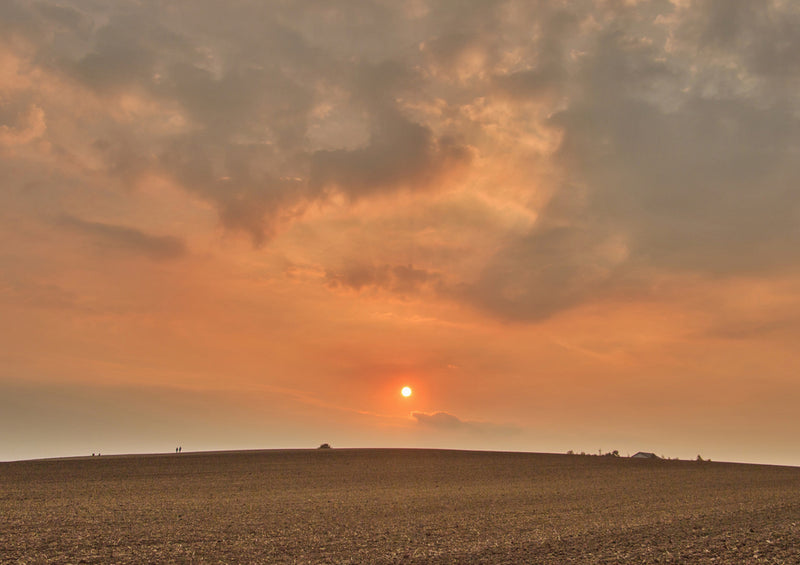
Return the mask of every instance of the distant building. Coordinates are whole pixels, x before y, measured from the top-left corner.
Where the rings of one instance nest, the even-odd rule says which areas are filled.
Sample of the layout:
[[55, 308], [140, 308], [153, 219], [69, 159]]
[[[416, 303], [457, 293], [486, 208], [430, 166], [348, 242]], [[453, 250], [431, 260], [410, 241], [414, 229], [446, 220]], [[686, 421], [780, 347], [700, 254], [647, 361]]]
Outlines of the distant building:
[[660, 459], [656, 454], [648, 452], [638, 452], [631, 456], [631, 458], [644, 459]]

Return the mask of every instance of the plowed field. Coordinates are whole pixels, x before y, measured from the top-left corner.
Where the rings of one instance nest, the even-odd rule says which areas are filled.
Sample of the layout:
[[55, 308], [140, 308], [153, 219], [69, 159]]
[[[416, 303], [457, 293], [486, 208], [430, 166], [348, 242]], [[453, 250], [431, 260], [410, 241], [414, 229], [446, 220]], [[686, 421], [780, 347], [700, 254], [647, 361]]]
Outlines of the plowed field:
[[0, 463], [0, 563], [17, 563], [533, 563], [800, 563], [800, 468], [562, 455], [421, 450], [344, 450], [335, 449], [120, 456]]

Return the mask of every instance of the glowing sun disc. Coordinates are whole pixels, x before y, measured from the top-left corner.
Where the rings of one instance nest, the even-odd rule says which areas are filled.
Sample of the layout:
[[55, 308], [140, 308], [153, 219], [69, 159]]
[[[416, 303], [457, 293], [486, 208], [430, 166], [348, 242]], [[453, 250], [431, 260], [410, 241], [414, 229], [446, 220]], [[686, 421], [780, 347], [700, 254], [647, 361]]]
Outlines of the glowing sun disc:
[[401, 389], [401, 394], [405, 397], [407, 397], [411, 396], [412, 392], [412, 390], [410, 387], [406, 386]]

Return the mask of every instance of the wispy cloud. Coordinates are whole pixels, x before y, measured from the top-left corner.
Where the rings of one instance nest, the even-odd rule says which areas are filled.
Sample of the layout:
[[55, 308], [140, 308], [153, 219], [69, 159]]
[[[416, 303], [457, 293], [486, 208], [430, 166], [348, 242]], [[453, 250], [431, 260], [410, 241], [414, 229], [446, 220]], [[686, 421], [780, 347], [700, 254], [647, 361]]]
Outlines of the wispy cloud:
[[104, 250], [111, 252], [130, 253], [141, 255], [154, 260], [168, 260], [180, 258], [186, 255], [188, 251], [185, 242], [180, 238], [173, 236], [159, 236], [148, 234], [135, 228], [99, 222], [86, 221], [76, 217], [62, 214], [57, 220], [57, 224], [71, 230], [89, 237], [94, 243]]
[[423, 269], [418, 269], [410, 265], [384, 265], [378, 266], [367, 264], [352, 264], [338, 270], [330, 269], [325, 272], [326, 283], [332, 288], [346, 288], [358, 291], [367, 288], [377, 288], [401, 294], [417, 292], [426, 287], [435, 286], [440, 279], [440, 275]]

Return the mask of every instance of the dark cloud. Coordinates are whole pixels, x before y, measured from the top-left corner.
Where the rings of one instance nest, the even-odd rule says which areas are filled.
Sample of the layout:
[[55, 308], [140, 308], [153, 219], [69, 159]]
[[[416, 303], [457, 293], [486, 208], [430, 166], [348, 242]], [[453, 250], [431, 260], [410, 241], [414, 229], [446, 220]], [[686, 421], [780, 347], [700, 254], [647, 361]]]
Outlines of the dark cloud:
[[579, 15], [565, 10], [555, 10], [551, 12], [544, 10], [534, 20], [536, 40], [532, 49], [535, 53], [534, 64], [504, 73], [493, 74], [494, 90], [500, 94], [505, 95], [517, 100], [541, 100], [564, 95], [564, 88], [568, 78], [569, 53], [567, 41], [570, 36], [576, 33], [576, 27], [580, 21]]
[[535, 228], [529, 235], [514, 240], [491, 258], [476, 281], [450, 290], [458, 299], [468, 301], [493, 314], [511, 320], [531, 321], [544, 319], [556, 313], [608, 293], [618, 275], [617, 271], [627, 258], [624, 241], [612, 238], [597, 239], [597, 232], [568, 227], [553, 227], [548, 229]]
[[[689, 79], [685, 70], [661, 61], [665, 53], [648, 44], [632, 41], [628, 34], [619, 31], [603, 37], [582, 66], [585, 96], [552, 119], [565, 136], [558, 156], [569, 171], [572, 183], [586, 187], [587, 202], [583, 214], [593, 214], [593, 224], [603, 231], [617, 226], [627, 233], [632, 243], [632, 259], [656, 266], [711, 272], [740, 272], [776, 266], [787, 260], [785, 241], [796, 240], [798, 234], [794, 217], [798, 202], [786, 181], [800, 173], [793, 155], [800, 136], [794, 105], [768, 104], [745, 95], [720, 94], [712, 97], [691, 88], [676, 95], [678, 88], [660, 91], [678, 96], [674, 99], [661, 101], [647, 93], [659, 91], [660, 81], [669, 84]], [[781, 253], [762, 253], [772, 246], [783, 249]]]
[[405, 294], [418, 292], [425, 287], [438, 284], [440, 280], [440, 275], [423, 269], [414, 268], [411, 264], [407, 266], [399, 265], [394, 266], [386, 265], [354, 264], [338, 270], [327, 269], [325, 279], [328, 286], [332, 288], [347, 288], [359, 291], [366, 288], [377, 288], [401, 294]]
[[424, 83], [423, 77], [398, 61], [389, 60], [377, 65], [360, 65], [354, 69], [352, 82], [348, 87], [352, 90], [353, 101], [361, 107], [370, 124], [370, 138], [364, 146], [354, 149], [317, 150], [310, 156], [309, 184], [313, 191], [318, 193], [325, 189], [333, 188], [355, 198], [377, 193], [405, 188], [412, 189], [426, 189], [432, 187], [443, 175], [470, 162], [473, 152], [466, 144], [449, 135], [437, 135], [427, 126], [409, 118], [398, 105], [397, 98], [406, 95], [415, 97]]
[[98, 222], [87, 221], [73, 216], [63, 215], [57, 221], [58, 225], [88, 237], [103, 250], [111, 252], [118, 252], [138, 254], [154, 260], [168, 260], [180, 258], [186, 255], [188, 251], [185, 242], [180, 238], [173, 236], [157, 236], [151, 235], [134, 228]]
[[441, 431], [465, 432], [477, 434], [508, 435], [519, 433], [520, 430], [514, 427], [499, 425], [493, 423], [487, 422], [463, 420], [451, 414], [444, 412], [425, 413], [421, 412], [413, 412], [411, 415], [417, 422], [421, 426]]
[[[235, 3], [223, 10], [214, 2], [151, 4], [122, 3], [102, 4], [77, 0], [55, 3], [6, 2], [0, 9], [2, 30], [32, 38], [26, 61], [109, 100], [124, 93], [140, 96], [144, 107], [159, 109], [152, 121], [105, 116], [90, 124], [91, 143], [105, 173], [130, 187], [150, 173], [166, 176], [213, 206], [224, 229], [246, 233], [259, 246], [311, 207], [343, 194], [346, 204], [400, 191], [453, 189], [452, 173], [505, 159], [504, 148], [526, 147], [507, 159], [510, 174], [531, 176], [515, 180], [514, 206], [528, 205], [537, 225], [496, 235], [494, 253], [447, 290], [415, 272], [447, 272], [452, 264], [419, 266], [405, 274], [388, 265], [328, 270], [329, 285], [358, 289], [372, 286], [403, 294], [428, 285], [503, 319], [540, 320], [575, 306], [646, 287], [648, 275], [668, 270], [706, 277], [741, 276], [791, 269], [800, 262], [800, 198], [798, 194], [800, 135], [800, 11], [792, 2], [729, 0], [613, 2], [439, 2], [414, 11], [409, 5], [362, 1], [341, 6], [315, 2], [281, 4]], [[0, 118], [11, 127], [33, 102], [46, 118], [48, 135], [69, 119], [28, 90], [4, 97]], [[481, 170], [463, 184], [489, 198], [509, 193], [505, 172]], [[72, 156], [66, 142], [53, 135], [53, 152]], [[82, 129], [88, 116], [74, 117], [73, 129]], [[529, 138], [548, 138], [540, 149]]]
[[179, 182], [215, 205], [223, 226], [229, 230], [242, 231], [250, 235], [256, 245], [262, 244], [271, 236], [283, 220], [291, 217], [296, 207], [302, 205], [309, 196], [307, 184], [296, 178], [277, 178], [260, 164], [273, 160], [274, 152], [267, 146], [256, 144], [240, 144], [218, 149], [201, 136], [184, 138], [174, 143], [161, 154], [158, 166]]
[[[29, 6], [17, 1], [12, 1], [0, 3], [0, 29], [6, 37], [22, 36], [31, 39], [35, 38], [40, 39], [44, 33], [45, 27], [39, 14]], [[44, 10], [42, 14], [46, 16], [49, 10]]]
[[306, 127], [306, 115], [310, 111], [314, 96], [308, 88], [295, 82], [275, 63], [252, 66], [237, 65], [230, 68], [215, 69], [198, 66], [197, 62], [178, 62], [163, 71], [163, 75], [154, 90], [161, 95], [176, 99], [187, 110], [192, 119], [213, 134], [213, 140], [222, 146], [239, 145], [234, 137], [248, 135], [256, 139], [273, 142], [281, 149], [286, 151], [297, 150], [302, 142]]
[[[347, 44], [368, 29], [383, 39], [398, 11], [367, 2], [353, 19], [343, 17], [344, 11], [311, 3], [294, 9], [263, 9], [256, 5], [233, 5], [223, 19], [216, 18], [214, 4], [193, 3], [190, 9], [176, 5], [144, 10], [128, 4], [106, 6], [102, 11], [79, 0], [73, 7], [43, 3], [37, 11], [14, 3], [7, 11], [27, 27], [57, 26], [61, 53], [50, 52], [43, 41], [40, 56], [48, 68], [106, 97], [134, 93], [172, 110], [185, 126], [153, 134], [140, 131], [136, 125], [109, 124], [97, 135], [99, 154], [107, 163], [106, 169], [129, 184], [147, 172], [166, 173], [216, 206], [224, 228], [248, 233], [258, 245], [270, 238], [283, 221], [307, 205], [338, 191], [356, 199], [387, 191], [435, 187], [445, 174], [470, 162], [472, 150], [455, 135], [435, 130], [409, 115], [398, 101], [402, 95], [417, 97], [422, 78], [404, 52], [387, 53], [376, 60], [365, 51], [351, 51]], [[370, 131], [366, 145], [342, 138], [340, 147], [319, 148], [309, 143], [310, 120], [325, 121], [325, 113], [317, 114], [332, 93], [338, 96], [336, 111], [363, 116]], [[94, 25], [87, 27], [87, 13], [95, 14]], [[327, 33], [308, 33], [322, 25]]]
[[436, 138], [429, 128], [409, 120], [394, 112], [388, 112], [379, 119], [368, 145], [362, 149], [325, 151], [316, 152], [311, 159], [310, 183], [313, 189], [318, 190], [332, 186], [353, 197], [365, 196], [371, 193], [402, 188], [429, 188], [446, 173], [469, 162], [471, 157], [469, 148], [446, 136]]
[[108, 24], [100, 27], [91, 37], [92, 50], [75, 62], [72, 71], [77, 78], [95, 88], [103, 90], [145, 86], [151, 83], [159, 51], [173, 51], [172, 41], [179, 41], [145, 14], [130, 13], [114, 17]]
[[[683, 39], [696, 32], [698, 18], [704, 22], [703, 39], [668, 44], [669, 35], [660, 26], [675, 15], [673, 5], [651, 2], [616, 11], [614, 19], [598, 27], [572, 65], [558, 72], [533, 69], [495, 78], [495, 83], [520, 100], [540, 98], [542, 90], [559, 88], [569, 96], [562, 101], [563, 109], [550, 115], [549, 122], [563, 137], [555, 157], [566, 174], [550, 203], [540, 211], [536, 228], [502, 246], [474, 281], [455, 291], [460, 297], [504, 319], [539, 320], [580, 304], [647, 291], [649, 275], [665, 270], [709, 277], [755, 275], [795, 269], [800, 262], [800, 194], [791, 187], [800, 177], [796, 156], [800, 141], [800, 101], [785, 79], [796, 70], [786, 61], [784, 77], [768, 76], [742, 44], [775, 53], [775, 37], [791, 45], [781, 16], [792, 22], [798, 14], [783, 3], [735, 3], [729, 15], [726, 2], [696, 2], [671, 29]], [[729, 46], [721, 60], [718, 55], [688, 58], [682, 50], [695, 48], [704, 42], [713, 49]], [[739, 63], [734, 77], [728, 70]], [[761, 15], [751, 19], [748, 15], [754, 10]]]
[[85, 38], [91, 32], [92, 24], [91, 19], [85, 14], [71, 7], [44, 3], [36, 3], [31, 6], [33, 11], [37, 12], [49, 23], [54, 23], [57, 29], [70, 32], [74, 32]]
[[800, 72], [800, 33], [797, 28], [800, 23], [800, 10], [791, 3], [773, 1], [751, 2], [744, 0], [695, 0], [685, 10], [685, 19], [679, 29], [679, 37], [702, 48], [706, 53], [742, 64], [750, 71], [779, 80], [787, 78]]

